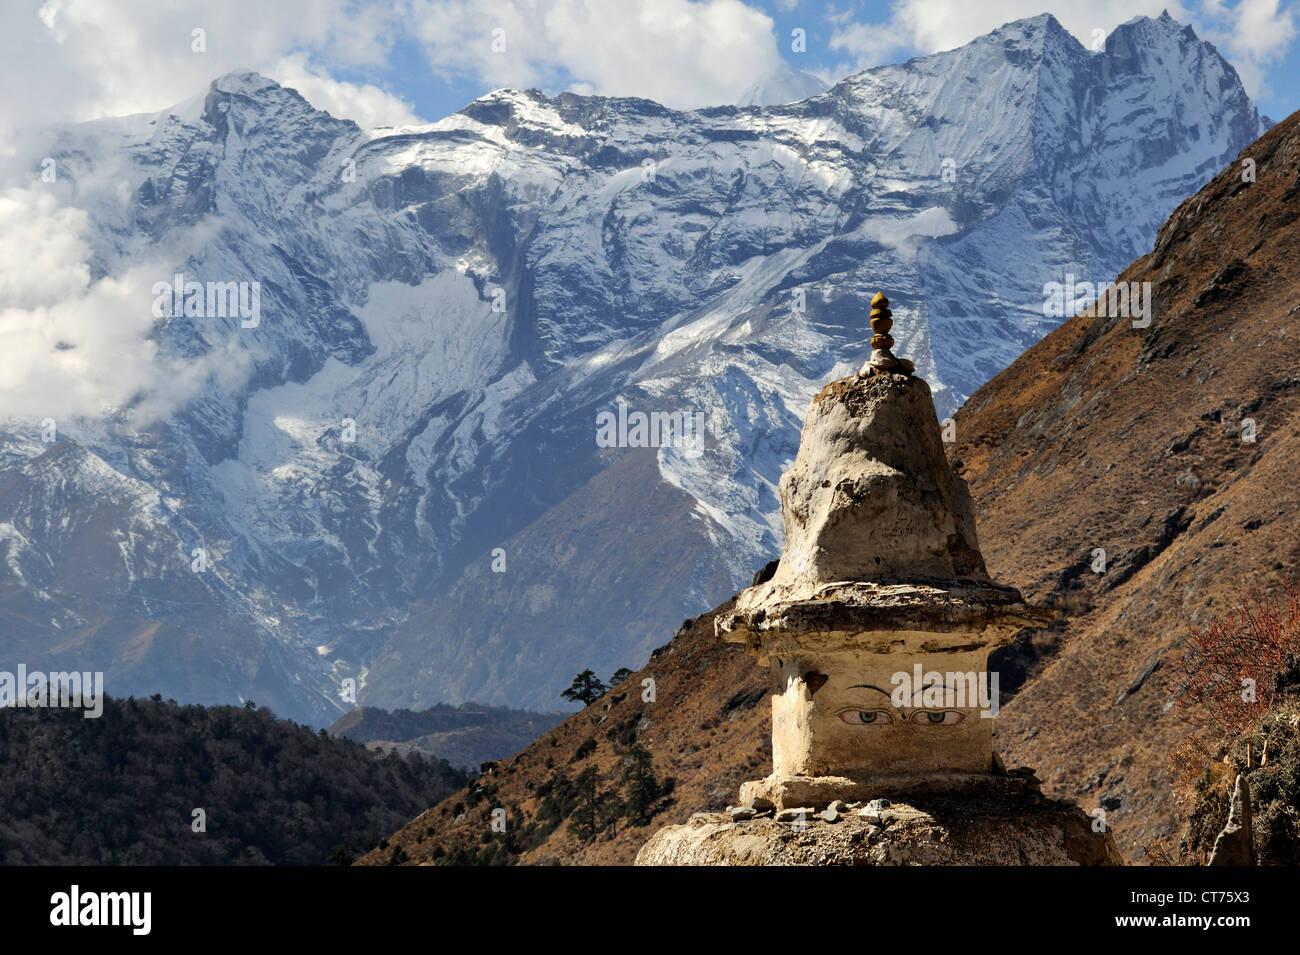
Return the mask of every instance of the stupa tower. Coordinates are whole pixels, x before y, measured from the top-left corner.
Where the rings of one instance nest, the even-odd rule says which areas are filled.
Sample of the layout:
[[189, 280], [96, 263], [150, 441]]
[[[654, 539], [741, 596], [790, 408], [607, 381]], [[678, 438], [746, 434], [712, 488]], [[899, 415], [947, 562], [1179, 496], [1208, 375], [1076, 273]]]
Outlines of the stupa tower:
[[[972, 848], [1015, 837], [1018, 827], [1043, 837], [1041, 863], [1081, 861], [1052, 849], [1067, 829], [1093, 851], [1092, 861], [1117, 860], [1108, 836], [1089, 833], [1087, 817], [1073, 804], [1044, 803], [1031, 772], [1007, 773], [993, 753], [993, 726], [999, 703], [997, 676], [988, 672], [988, 654], [1025, 627], [1044, 624], [1053, 614], [1029, 606], [1016, 589], [990, 580], [977, 541], [973, 505], [965, 484], [947, 462], [929, 386], [913, 374], [913, 363], [893, 356], [892, 315], [883, 293], [872, 299], [872, 357], [858, 374], [829, 383], [811, 401], [795, 462], [779, 481], [785, 541], [774, 575], [739, 594], [732, 609], [714, 620], [719, 638], [748, 647], [771, 678], [773, 768], [767, 778], [743, 783], [732, 820], [717, 822], [719, 841], [704, 849], [690, 831], [663, 830], [643, 849], [641, 862], [729, 862], [727, 826], [746, 825], [770, 811], [775, 820], [818, 813], [834, 824], [848, 807], [863, 806], [880, 823], [880, 804], [897, 802], [937, 826], [929, 811], [951, 799], [974, 811], [961, 831], [946, 833], [950, 855], [968, 838]], [[979, 805], [1003, 807], [981, 817]]]

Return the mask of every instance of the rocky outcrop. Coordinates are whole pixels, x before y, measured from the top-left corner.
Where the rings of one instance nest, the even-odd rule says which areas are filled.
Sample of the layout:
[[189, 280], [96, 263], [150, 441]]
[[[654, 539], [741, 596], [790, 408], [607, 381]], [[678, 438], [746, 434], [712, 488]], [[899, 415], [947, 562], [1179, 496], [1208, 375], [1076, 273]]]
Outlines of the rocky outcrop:
[[663, 828], [638, 852], [637, 865], [827, 865], [831, 866], [950, 865], [1118, 865], [1122, 862], [1110, 839], [1092, 830], [1090, 820], [1079, 808], [1068, 802], [1046, 800], [1030, 795], [1019, 798], [972, 801], [968, 798], [950, 796], [907, 803], [884, 800], [836, 807], [820, 814], [811, 808], [732, 819], [730, 814], [696, 813], [685, 825]]
[[1218, 836], [1209, 862], [1209, 866], [1252, 866], [1256, 864], [1256, 856], [1253, 839], [1252, 815], [1249, 785], [1245, 774], [1239, 774], [1236, 779], [1227, 822]]

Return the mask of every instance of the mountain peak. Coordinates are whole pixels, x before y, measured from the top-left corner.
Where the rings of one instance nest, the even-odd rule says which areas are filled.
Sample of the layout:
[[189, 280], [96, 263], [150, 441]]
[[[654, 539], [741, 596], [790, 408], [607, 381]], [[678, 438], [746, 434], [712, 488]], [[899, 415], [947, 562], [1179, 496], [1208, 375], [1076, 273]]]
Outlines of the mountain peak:
[[330, 124], [338, 123], [355, 128], [356, 124], [351, 120], [336, 117], [312, 104], [297, 90], [253, 70], [241, 69], [223, 74], [212, 81], [203, 100], [201, 120], [219, 129], [225, 129], [230, 115], [262, 116], [277, 113], [298, 121], [310, 123], [324, 122]]
[[1022, 35], [1028, 37], [1045, 37], [1053, 34], [1073, 37], [1052, 13], [1043, 13], [1032, 17], [1011, 21], [985, 35], [987, 36], [1008, 37], [1016, 35]]
[[1173, 18], [1166, 9], [1158, 16], [1154, 17], [1143, 14], [1136, 15], [1121, 23], [1116, 29], [1138, 25], [1150, 25], [1169, 32], [1179, 32], [1191, 29], [1189, 25], [1181, 22]]
[[1202, 43], [1207, 46], [1213, 46], [1200, 38], [1190, 24], [1182, 23], [1174, 18], [1165, 10], [1157, 17], [1142, 15], [1136, 16], [1122, 23], [1115, 28], [1107, 39], [1107, 46], [1109, 50], [1111, 38], [1118, 36], [1127, 36], [1135, 38], [1140, 41], [1163, 37], [1178, 38], [1189, 43]]
[[1053, 24], [1060, 28], [1059, 21], [1049, 11], [1036, 15], [1010, 21], [990, 32], [1000, 33], [1020, 31], [1025, 32], [1032, 30], [1039, 30], [1047, 28]]
[[279, 83], [255, 71], [247, 69], [237, 69], [226, 73], [214, 79], [209, 88], [215, 92], [251, 95], [273, 89], [282, 89]]
[[1105, 52], [1117, 69], [1133, 72], [1161, 72], [1170, 55], [1197, 61], [1197, 70], [1204, 75], [1206, 70], [1222, 72], [1222, 88], [1235, 87], [1243, 99], [1246, 95], [1236, 70], [1222, 55], [1214, 44], [1199, 37], [1192, 26], [1178, 22], [1165, 11], [1159, 17], [1137, 16], [1117, 26], [1106, 39]]

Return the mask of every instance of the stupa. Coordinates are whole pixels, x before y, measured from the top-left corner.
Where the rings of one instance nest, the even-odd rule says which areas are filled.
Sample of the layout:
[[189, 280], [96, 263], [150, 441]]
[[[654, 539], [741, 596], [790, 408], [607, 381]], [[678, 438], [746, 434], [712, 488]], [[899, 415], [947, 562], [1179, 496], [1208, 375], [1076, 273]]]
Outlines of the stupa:
[[[858, 374], [828, 383], [811, 401], [795, 462], [779, 483], [786, 542], [774, 573], [739, 594], [732, 609], [714, 620], [719, 638], [748, 647], [771, 675], [773, 773], [741, 785], [738, 804], [724, 817], [661, 830], [642, 850], [638, 863], [849, 862], [975, 863], [991, 847], [1003, 845], [1002, 863], [1118, 862], [1110, 836], [1092, 831], [1087, 817], [1073, 804], [1044, 800], [1030, 770], [1007, 772], [992, 750], [999, 681], [987, 669], [988, 654], [1026, 627], [1043, 625], [1053, 614], [1029, 605], [1015, 588], [991, 581], [977, 542], [973, 504], [965, 484], [949, 467], [929, 387], [908, 360], [893, 356], [889, 301], [879, 293], [872, 301], [872, 355]], [[881, 824], [883, 812], [894, 821], [892, 846], [851, 839], [832, 851], [813, 840], [802, 858], [779, 830], [802, 819], [805, 844], [808, 823], [846, 821], [837, 832]]]

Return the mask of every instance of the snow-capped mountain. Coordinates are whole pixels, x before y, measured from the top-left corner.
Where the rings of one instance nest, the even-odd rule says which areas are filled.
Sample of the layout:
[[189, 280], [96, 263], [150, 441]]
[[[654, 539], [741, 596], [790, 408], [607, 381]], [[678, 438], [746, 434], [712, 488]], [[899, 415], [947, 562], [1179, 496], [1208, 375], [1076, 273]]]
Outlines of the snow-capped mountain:
[[[136, 426], [128, 411], [61, 423], [53, 444], [40, 417], [5, 413], [0, 456], [0, 664], [106, 670], [109, 694], [157, 692], [203, 703], [251, 697], [295, 718], [326, 722], [351, 705], [344, 680], [358, 680], [360, 702], [390, 706], [474, 700], [550, 709], [575, 671], [639, 663], [679, 620], [717, 603], [780, 549], [777, 479], [794, 454], [808, 398], [825, 381], [859, 367], [869, 353], [865, 303], [879, 289], [894, 301], [896, 347], [933, 386], [941, 416], [1060, 321], [1043, 315], [1043, 285], [1066, 275], [1103, 282], [1147, 248], [1170, 211], [1261, 133], [1261, 121], [1229, 64], [1170, 17], [1131, 20], [1091, 53], [1047, 15], [1010, 24], [959, 49], [864, 72], [795, 105], [675, 112], [648, 101], [499, 90], [434, 125], [367, 131], [315, 110], [294, 92], [249, 72], [220, 77], [205, 95], [165, 113], [62, 128], [51, 149], [89, 223], [96, 279], [156, 262], [156, 282], [259, 283], [259, 316], [163, 314], [153, 328], [160, 360], [182, 362], [193, 388], [160, 420]], [[673, 415], [673, 433], [642, 441], [639, 414]]]

